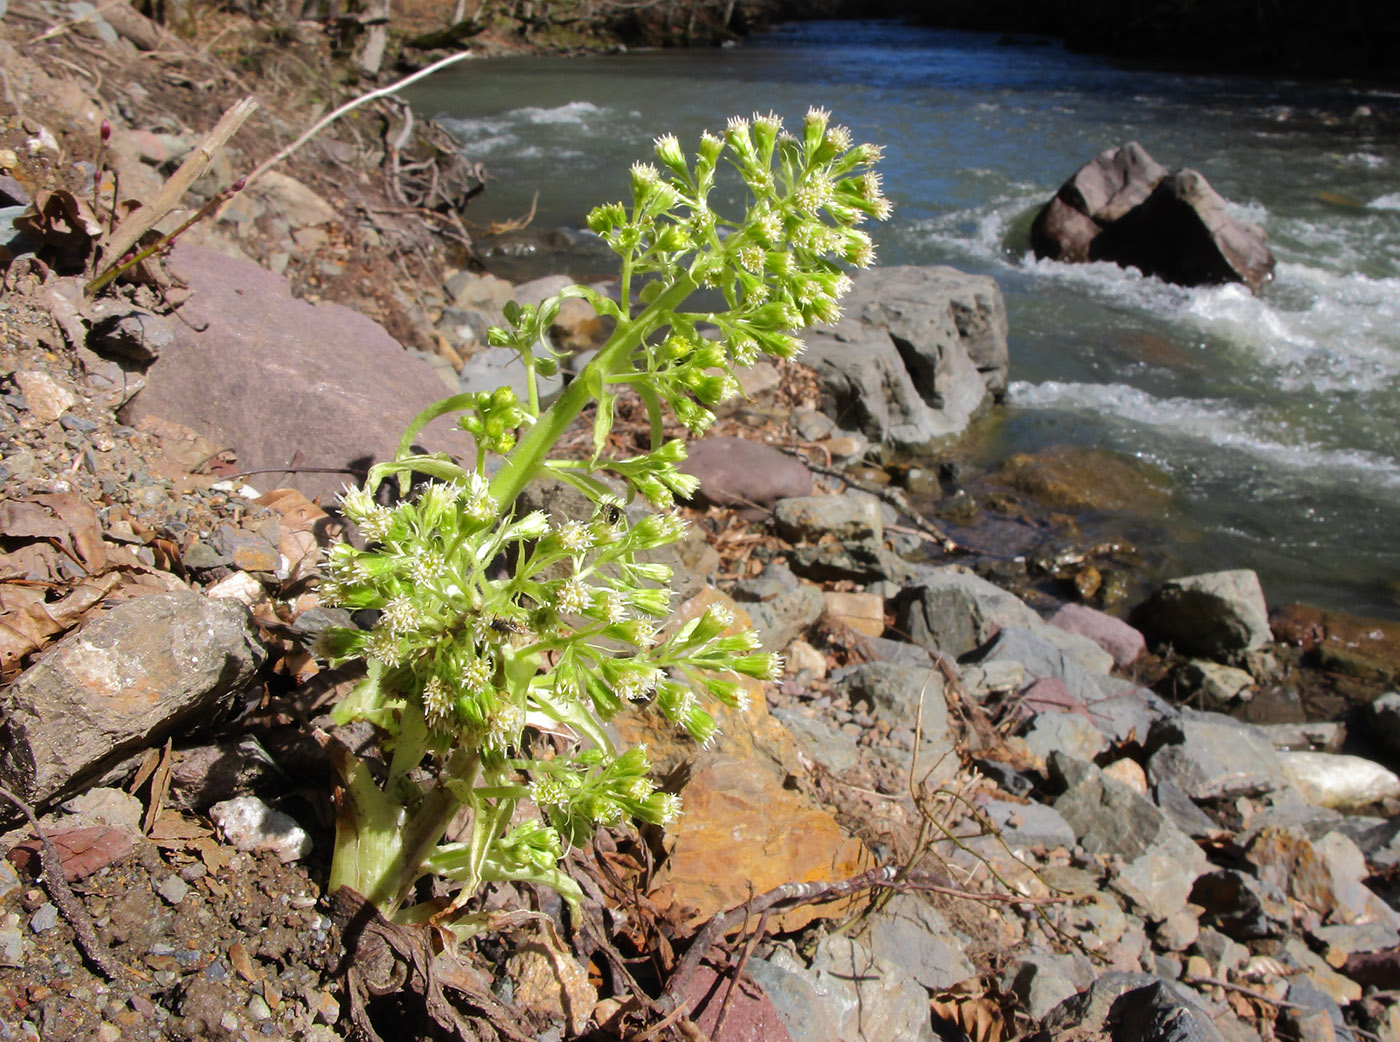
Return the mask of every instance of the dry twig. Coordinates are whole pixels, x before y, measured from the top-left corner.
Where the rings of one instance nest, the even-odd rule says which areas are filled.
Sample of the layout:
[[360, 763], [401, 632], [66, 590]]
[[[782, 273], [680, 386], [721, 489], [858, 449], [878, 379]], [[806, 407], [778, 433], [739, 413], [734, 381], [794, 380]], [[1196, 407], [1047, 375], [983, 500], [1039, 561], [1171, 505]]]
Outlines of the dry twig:
[[108, 981], [122, 979], [122, 968], [97, 938], [93, 921], [68, 885], [57, 848], [40, 825], [33, 809], [8, 789], [0, 786], [0, 794], [22, 812], [27, 819], [40, 845], [39, 855], [44, 886], [53, 902], [63, 914], [73, 930], [79, 948], [92, 966]]

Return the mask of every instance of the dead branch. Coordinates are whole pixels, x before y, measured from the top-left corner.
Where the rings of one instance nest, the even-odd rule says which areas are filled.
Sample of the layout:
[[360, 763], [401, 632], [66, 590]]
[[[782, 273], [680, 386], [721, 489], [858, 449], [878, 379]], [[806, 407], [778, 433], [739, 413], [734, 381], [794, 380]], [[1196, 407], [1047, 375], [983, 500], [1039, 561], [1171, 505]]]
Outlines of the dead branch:
[[472, 56], [472, 51], [463, 51], [440, 60], [387, 86], [356, 97], [347, 102], [320, 119], [290, 144], [255, 168], [247, 177], [250, 184], [269, 169], [295, 153], [324, 128], [348, 113], [372, 101], [389, 96], [441, 69]]
[[52, 841], [40, 825], [33, 809], [8, 789], [0, 786], [0, 794], [22, 812], [27, 819], [40, 845], [39, 855], [44, 886], [53, 902], [63, 914], [73, 930], [79, 949], [95, 969], [108, 981], [122, 980], [122, 968], [97, 938], [93, 921], [67, 884], [60, 856]]

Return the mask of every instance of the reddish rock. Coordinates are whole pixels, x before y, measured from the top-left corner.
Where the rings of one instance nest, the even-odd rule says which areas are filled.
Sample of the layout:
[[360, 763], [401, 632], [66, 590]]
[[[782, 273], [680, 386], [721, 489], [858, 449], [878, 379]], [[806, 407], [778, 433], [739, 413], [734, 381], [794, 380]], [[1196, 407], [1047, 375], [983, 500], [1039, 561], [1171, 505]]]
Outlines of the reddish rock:
[[[171, 256], [170, 271], [193, 290], [173, 340], [147, 374], [147, 385], [123, 410], [123, 420], [134, 425], [148, 414], [181, 423], [236, 451], [240, 466], [248, 470], [289, 466], [366, 469], [373, 462], [391, 457], [408, 422], [423, 408], [445, 396], [443, 386], [429, 366], [410, 355], [375, 322], [336, 303], [312, 305], [292, 297], [286, 280], [250, 263], [181, 242]], [[328, 497], [356, 475], [302, 471], [258, 477], [264, 485], [290, 484], [310, 497]], [[462, 451], [470, 445], [464, 437], [433, 436], [451, 425], [441, 420], [421, 441], [429, 448]]]
[[[686, 983], [685, 995], [689, 1005], [689, 1018], [711, 1042], [790, 1042], [791, 1038], [778, 1011], [756, 983], [745, 976], [735, 982], [731, 973], [719, 975], [709, 966], [703, 964]], [[721, 1031], [716, 1035], [715, 1025], [732, 987], [733, 994]]]
[[1112, 656], [1116, 667], [1127, 668], [1145, 653], [1146, 647], [1145, 639], [1139, 631], [1124, 621], [1087, 606], [1076, 604], [1066, 604], [1048, 620], [1050, 624], [1064, 631], [1087, 637], [1092, 640]]
[[1090, 261], [1092, 243], [1105, 226], [1120, 218], [1147, 199], [1168, 171], [1154, 160], [1136, 141], [1120, 147], [1107, 149], [1080, 168], [1038, 215], [1032, 227], [1032, 246], [1037, 256], [1068, 262]]
[[1144, 203], [1107, 227], [1091, 246], [1091, 258], [1138, 268], [1142, 272], [1180, 285], [1209, 285], [1241, 281], [1256, 293], [1272, 278], [1275, 260], [1265, 244], [1263, 229], [1230, 217], [1226, 201], [1195, 170], [1184, 169], [1167, 176]]
[[[129, 831], [118, 827], [96, 826], [90, 827], [50, 830], [46, 833], [58, 852], [65, 879], [70, 883], [81, 879], [124, 858], [132, 852], [135, 844]], [[36, 878], [40, 870], [40, 841], [35, 838], [21, 841], [9, 852], [8, 859], [20, 870]]]
[[703, 503], [724, 506], [771, 509], [779, 499], [809, 496], [813, 491], [812, 475], [802, 462], [766, 444], [730, 437], [709, 437], [690, 445], [688, 457], [681, 469], [699, 478], [701, 483], [696, 498]]

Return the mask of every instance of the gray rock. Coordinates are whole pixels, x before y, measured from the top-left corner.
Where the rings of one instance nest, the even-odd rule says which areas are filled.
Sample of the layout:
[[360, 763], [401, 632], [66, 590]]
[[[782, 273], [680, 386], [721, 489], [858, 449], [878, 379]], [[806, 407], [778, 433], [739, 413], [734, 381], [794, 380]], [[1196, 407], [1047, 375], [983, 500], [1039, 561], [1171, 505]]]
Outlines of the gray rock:
[[1160, 979], [1146, 987], [1127, 992], [1114, 1002], [1109, 1015], [1115, 1041], [1152, 1042], [1223, 1042], [1223, 1038], [1208, 1012], [1199, 1006], [1199, 999], [1187, 990]]
[[118, 304], [113, 301], [97, 301], [91, 306], [93, 325], [88, 340], [89, 347], [100, 354], [128, 359], [142, 365], [152, 363], [173, 341], [176, 334], [169, 319], [141, 309]]
[[681, 469], [701, 479], [697, 497], [702, 503], [728, 507], [770, 509], [781, 499], [812, 495], [813, 486], [811, 474], [801, 461], [765, 444], [740, 438], [713, 436], [690, 444], [688, 457], [681, 465]]
[[1054, 751], [1061, 751], [1074, 758], [1085, 761], [1093, 761], [1098, 754], [1108, 747], [1108, 741], [1087, 716], [1072, 712], [1044, 712], [1036, 715], [1022, 735], [1031, 752], [1041, 759], [1048, 758]]
[[920, 585], [910, 591], [896, 624], [915, 643], [958, 659], [984, 644], [1005, 627], [1035, 628], [1040, 622], [1039, 616], [1014, 595], [983, 579], [964, 567], [956, 565], [926, 570], [920, 574]]
[[990, 799], [979, 802], [979, 806], [1000, 832], [1000, 841], [1015, 851], [1039, 846], [1051, 851], [1059, 846], [1072, 850], [1076, 842], [1075, 832], [1061, 814], [1052, 807], [1037, 803], [1021, 804], [1003, 800]]
[[[1304, 973], [1290, 978], [1285, 997], [1287, 1002], [1303, 1007], [1324, 1018], [1330, 1025], [1334, 1038], [1339, 1042], [1356, 1042], [1356, 1036], [1347, 1023], [1337, 1002]], [[1280, 1012], [1288, 1014], [1289, 1018], [1283, 1018], [1286, 1027], [1290, 1027], [1304, 1037], [1318, 1037], [1306, 1029], [1300, 1021], [1307, 1019], [1305, 1014], [1300, 1016], [1299, 1011], [1286, 1009]]]
[[821, 615], [823, 604], [821, 588], [808, 584], [801, 584], [792, 589], [768, 600], [744, 605], [764, 648], [776, 651], [782, 650]]
[[1213, 658], [1262, 647], [1273, 640], [1267, 618], [1267, 608], [1257, 575], [1250, 570], [1236, 570], [1184, 577], [1166, 582], [1134, 612], [1134, 618], [1151, 640], [1171, 645], [1184, 654]]
[[1199, 876], [1191, 892], [1190, 901], [1205, 909], [1201, 924], [1218, 930], [1227, 936], [1242, 942], [1286, 933], [1292, 927], [1292, 910], [1285, 894], [1275, 885], [1242, 871], [1231, 869], [1217, 869]]
[[1117, 677], [1097, 677], [1097, 685], [1104, 693], [1103, 697], [1087, 703], [1085, 707], [1096, 727], [1114, 743], [1144, 743], [1154, 722], [1175, 716], [1178, 710], [1151, 690]]
[[1347, 732], [1345, 723], [1337, 721], [1310, 721], [1312, 722], [1267, 724], [1259, 725], [1278, 751], [1291, 751], [1339, 752], [1346, 740]]
[[1073, 981], [1072, 959], [1068, 956], [1049, 953], [1034, 953], [1012, 963], [1002, 976], [1002, 989], [1017, 996], [1021, 1006], [1032, 1019], [1038, 1021], [1062, 1002], [1076, 994], [1079, 990]]
[[913, 728], [919, 715], [922, 701], [922, 729], [926, 741], [934, 742], [946, 738], [948, 721], [943, 675], [934, 669], [905, 666], [883, 662], [868, 662], [836, 670], [829, 678], [834, 688], [846, 696], [852, 704], [861, 701], [869, 703], [876, 718], [887, 721], [892, 727], [901, 726]]
[[25, 936], [19, 925], [20, 919], [16, 913], [5, 913], [0, 919], [0, 966], [22, 968], [25, 962]]
[[1103, 1031], [1107, 1026], [1111, 1010], [1120, 997], [1127, 993], [1159, 983], [1159, 978], [1142, 973], [1110, 972], [1098, 978], [1085, 990], [1066, 999], [1052, 1009], [1043, 1019], [1041, 1030], [1035, 1037], [1036, 1042], [1052, 1042], [1062, 1034], [1075, 1029], [1086, 1033]]
[[1341, 827], [1348, 832], [1366, 857], [1367, 862], [1377, 870], [1391, 869], [1400, 864], [1400, 818], [1385, 821], [1375, 822], [1354, 831]]
[[796, 547], [790, 558], [794, 571], [812, 580], [825, 582], [852, 581], [866, 585], [872, 585], [878, 582], [890, 582], [902, 586], [912, 582], [918, 576], [918, 569], [874, 539], [827, 542]]
[[1173, 952], [1184, 951], [1198, 940], [1200, 933], [1199, 919], [1195, 911], [1189, 905], [1171, 914], [1158, 924], [1154, 937], [1157, 947]]
[[1400, 777], [1379, 764], [1365, 758], [1337, 753], [1311, 752], [1282, 752], [1277, 754], [1283, 775], [1307, 803], [1344, 812], [1360, 810], [1400, 799]]
[[32, 914], [29, 923], [29, 930], [37, 935], [50, 931], [57, 925], [58, 915], [58, 909], [52, 902], [45, 902]]
[[[248, 198], [260, 204], [270, 213], [277, 215], [293, 229], [299, 229], [320, 226], [338, 221], [339, 213], [331, 203], [320, 194], [301, 182], [276, 170], [266, 170], [245, 189]], [[333, 341], [337, 347], [347, 346]]]
[[771, 710], [772, 714], [792, 735], [802, 753], [813, 761], [822, 765], [832, 772], [839, 773], [857, 765], [859, 758], [856, 738], [844, 732], [828, 721], [819, 717], [808, 717], [796, 710], [778, 707]]
[[843, 937], [828, 937], [820, 944], [810, 969], [783, 947], [767, 959], [751, 959], [748, 970], [778, 1010], [793, 1042], [886, 1042], [892, 1038], [934, 1042], [926, 992], [898, 966], [876, 957], [858, 943]]
[[1073, 829], [1081, 845], [1091, 854], [1110, 853], [1122, 857], [1125, 866], [1111, 877], [1110, 886], [1134, 902], [1149, 919], [1160, 920], [1184, 907], [1196, 878], [1207, 866], [1203, 852], [1151, 802], [1103, 775], [1098, 768], [1056, 752], [1048, 761], [1052, 778], [1062, 782], [1065, 790], [1053, 806]]
[[191, 591], [147, 595], [118, 605], [70, 634], [44, 654], [4, 692], [3, 722], [0, 726], [0, 775], [5, 785], [31, 803], [45, 803], [81, 789], [129, 756], [195, 726], [206, 724], [251, 680], [266, 656], [246, 607], [234, 601], [209, 599]]
[[188, 894], [190, 889], [189, 885], [177, 875], [166, 876], [155, 887], [156, 892], [168, 903], [173, 906], [178, 906]]
[[951, 928], [939, 911], [915, 894], [896, 894], [883, 910], [871, 916], [866, 943], [874, 956], [899, 966], [929, 991], [936, 992], [974, 976], [976, 971], [959, 947], [949, 942], [950, 938], [956, 939]]
[[21, 887], [21, 881], [12, 863], [6, 858], [0, 858], [0, 902], [4, 901], [13, 893]]
[[1045, 633], [1050, 628], [1039, 623], [1034, 630], [1012, 625], [1001, 629], [981, 658], [980, 662], [1012, 661], [1022, 663], [1028, 678], [1059, 680], [1078, 703], [1085, 705], [1098, 701], [1105, 694], [1097, 681], [1097, 676], [1084, 667], [1079, 659], [1066, 652], [1046, 638]]
[[1384, 951], [1400, 946], [1400, 930], [1393, 921], [1373, 921], [1358, 923], [1339, 923], [1313, 927], [1308, 933], [1322, 948], [1332, 948], [1348, 953]]
[[1178, 829], [1192, 838], [1204, 838], [1216, 836], [1222, 831], [1191, 799], [1184, 791], [1170, 781], [1163, 780], [1156, 783], [1153, 791], [1156, 804]]
[[1205, 959], [1211, 968], [1213, 975], [1220, 979], [1230, 978], [1250, 957], [1249, 949], [1224, 933], [1214, 929], [1202, 927], [1193, 946], [1193, 952]]
[[1222, 715], [1188, 710], [1154, 725], [1148, 737], [1149, 748], [1153, 750], [1147, 765], [1149, 780], [1155, 785], [1163, 781], [1173, 783], [1193, 799], [1200, 800], [1264, 792], [1286, 785], [1279, 757], [1268, 736], [1252, 726]]
[[779, 500], [774, 509], [774, 522], [779, 534], [791, 543], [816, 542], [824, 536], [830, 536], [840, 541], [873, 539], [879, 542], [883, 537], [883, 523], [878, 501], [870, 498], [845, 495], [799, 497]]
[[[314, 306], [292, 297], [286, 280], [252, 264], [180, 241], [170, 260], [171, 272], [194, 290], [170, 345], [148, 371], [146, 387], [123, 409], [122, 420], [134, 426], [146, 414], [181, 423], [236, 451], [241, 466], [250, 469], [287, 466], [294, 449], [305, 466], [363, 468], [373, 461], [391, 458], [408, 423], [422, 409], [446, 396], [432, 370], [411, 357], [377, 323], [347, 308], [329, 302]], [[281, 478], [310, 497], [335, 495], [345, 480], [345, 475], [300, 472]], [[470, 451], [469, 439], [451, 432], [451, 420], [444, 419], [431, 426], [418, 441], [429, 450]]]
[[271, 852], [286, 864], [307, 856], [312, 850], [311, 838], [290, 816], [269, 807], [256, 797], [244, 796], [212, 805], [209, 810], [210, 816], [231, 843], [242, 851]]
[[1200, 695], [1199, 704], [1224, 711], [1237, 702], [1249, 701], [1253, 696], [1254, 679], [1246, 670], [1198, 659], [1187, 663], [1181, 672], [1181, 680], [1187, 691]]
[[916, 668], [926, 669], [933, 664], [933, 658], [925, 648], [903, 641], [880, 637], [871, 637], [865, 636], [863, 640], [872, 661], [886, 662]]
[[838, 417], [854, 417], [863, 432], [875, 442], [897, 448], [925, 447], [963, 431], [972, 417], [1005, 393], [1007, 375], [1006, 316], [1000, 292], [989, 277], [967, 275], [950, 268], [895, 267], [856, 273], [855, 287], [845, 301], [845, 315], [834, 328], [809, 333], [803, 361], [816, 370], [822, 385], [823, 408]]
[[1264, 828], [1280, 828], [1299, 827], [1313, 838], [1319, 838], [1328, 832], [1341, 829], [1349, 833], [1352, 822], [1361, 820], [1344, 817], [1340, 812], [1307, 803], [1294, 788], [1285, 787], [1236, 805], [1246, 810], [1242, 828], [1238, 829], [1238, 842], [1245, 844]]

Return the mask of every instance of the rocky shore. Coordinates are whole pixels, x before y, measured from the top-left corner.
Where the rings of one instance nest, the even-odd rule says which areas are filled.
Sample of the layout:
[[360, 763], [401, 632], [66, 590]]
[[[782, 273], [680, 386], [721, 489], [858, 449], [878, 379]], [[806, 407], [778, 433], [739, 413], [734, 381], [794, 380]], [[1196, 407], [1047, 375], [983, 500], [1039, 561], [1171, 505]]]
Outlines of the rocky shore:
[[[1128, 461], [1050, 451], [987, 474], [907, 467], [896, 452], [946, 444], [996, 407], [1007, 381], [1006, 313], [992, 280], [943, 269], [899, 268], [863, 275], [840, 325], [813, 335], [804, 364], [754, 368], [739, 401], [690, 452], [702, 489], [674, 558], [684, 615], [720, 599], [748, 618], [788, 666], [702, 750], [640, 712], [617, 723], [622, 740], [647, 742], [659, 776], [687, 810], [666, 832], [608, 832], [568, 861], [588, 896], [589, 924], [565, 924], [553, 893], [493, 888], [487, 907], [538, 909], [559, 928], [518, 925], [437, 963], [478, 1037], [619, 1038], [675, 1009], [714, 1042], [758, 1038], [813, 1042], [947, 1037], [1144, 1040], [1400, 1038], [1398, 872], [1400, 627], [1291, 606], [1270, 611], [1251, 572], [1150, 579], [1132, 547], [1090, 540], [1075, 514], [1128, 508], [1154, 491]], [[387, 153], [331, 195], [332, 175], [366, 159], [348, 139], [239, 198], [228, 222], [196, 224], [161, 265], [170, 282], [87, 300], [83, 272], [12, 261], [1, 294], [0, 781], [16, 798], [0, 860], [0, 1037], [22, 1039], [353, 1038], [325, 881], [331, 841], [330, 766], [317, 730], [354, 743], [327, 711], [356, 677], [320, 665], [309, 649], [320, 629], [346, 620], [315, 600], [318, 551], [342, 534], [331, 495], [392, 449], [409, 417], [438, 396], [511, 378], [484, 338], [505, 303], [557, 292], [555, 278], [514, 286], [415, 236], [421, 213], [393, 215]], [[72, 166], [109, 108], [100, 93], [31, 63], [10, 35], [0, 56], [28, 111], [0, 111], [0, 185], [14, 207], [83, 182]], [[124, 186], [167, 175], [197, 134], [121, 118], [113, 139]], [[370, 1010], [385, 1037], [448, 1037], [409, 981]], [[561, 312], [555, 342], [584, 355], [606, 332], [588, 309]], [[644, 437], [645, 410], [620, 400], [619, 435]], [[449, 432], [428, 429], [430, 447], [462, 451]], [[567, 513], [557, 488], [526, 493]], [[727, 937], [702, 928], [736, 908]], [[235, 165], [265, 157], [248, 143]], [[176, 49], [173, 67], [204, 60]]]

